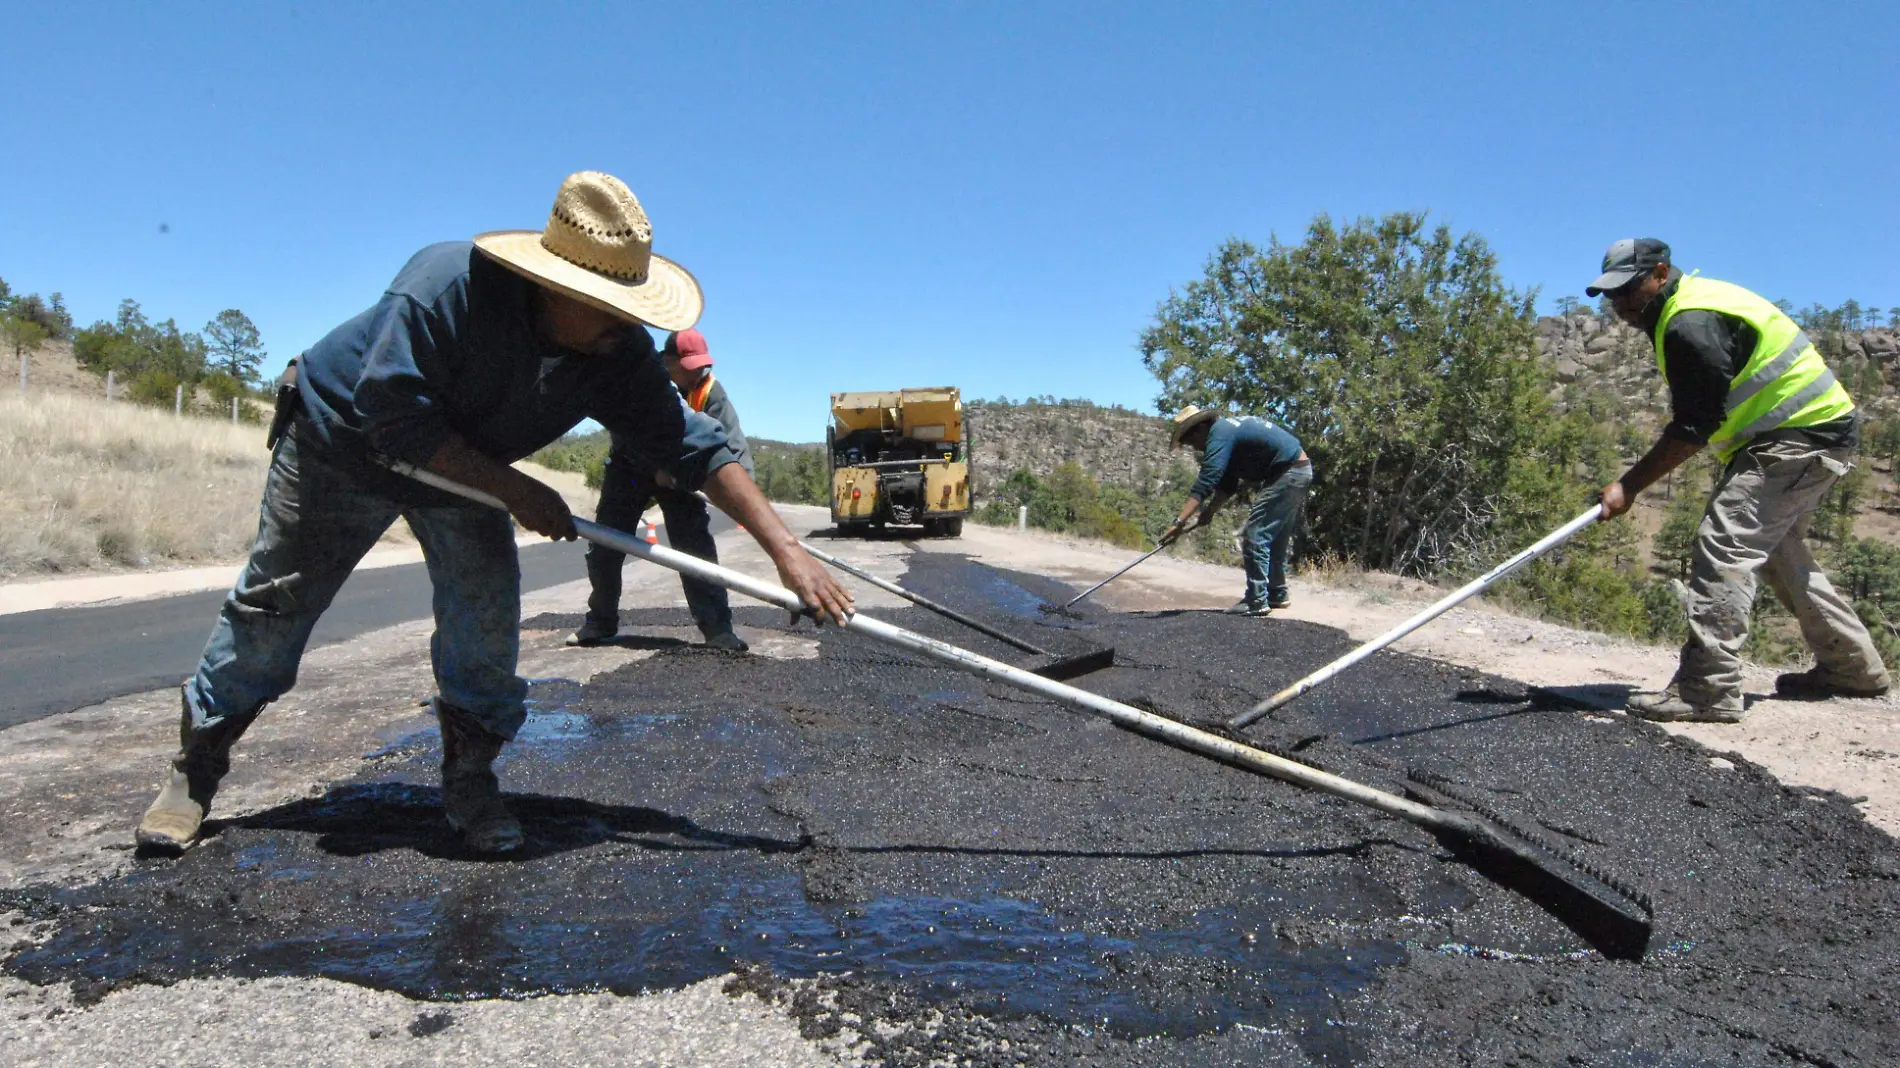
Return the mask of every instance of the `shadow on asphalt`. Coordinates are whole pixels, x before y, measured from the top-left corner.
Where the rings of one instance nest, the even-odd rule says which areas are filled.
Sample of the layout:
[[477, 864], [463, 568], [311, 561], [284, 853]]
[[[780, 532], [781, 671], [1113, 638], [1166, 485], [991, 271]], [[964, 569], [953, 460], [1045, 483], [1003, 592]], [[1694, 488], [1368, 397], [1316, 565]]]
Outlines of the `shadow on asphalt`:
[[334, 856], [359, 857], [401, 849], [439, 860], [508, 863], [531, 861], [613, 842], [665, 853], [744, 851], [770, 856], [818, 847], [861, 856], [899, 855], [1046, 859], [1168, 861], [1217, 857], [1286, 860], [1360, 856], [1377, 847], [1416, 851], [1414, 846], [1380, 836], [1333, 846], [1280, 848], [1076, 849], [951, 846], [932, 843], [836, 845], [806, 834], [796, 838], [728, 832], [706, 827], [689, 818], [649, 807], [602, 804], [582, 799], [534, 794], [504, 794], [511, 811], [521, 820], [528, 841], [522, 848], [502, 855], [469, 852], [443, 819], [439, 789], [402, 783], [340, 785], [320, 797], [300, 800], [237, 819], [207, 821], [201, 844], [213, 841], [229, 829], [311, 835], [318, 850]]

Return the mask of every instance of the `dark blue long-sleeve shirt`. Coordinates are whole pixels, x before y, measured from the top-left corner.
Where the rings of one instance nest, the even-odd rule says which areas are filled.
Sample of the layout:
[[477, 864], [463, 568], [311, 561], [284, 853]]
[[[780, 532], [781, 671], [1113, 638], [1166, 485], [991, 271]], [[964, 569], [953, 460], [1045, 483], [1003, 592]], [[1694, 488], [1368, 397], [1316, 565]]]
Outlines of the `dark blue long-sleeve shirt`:
[[1218, 418], [1209, 427], [1207, 445], [1198, 477], [1189, 493], [1201, 501], [1207, 501], [1216, 491], [1228, 494], [1235, 492], [1240, 482], [1271, 483], [1291, 468], [1303, 450], [1300, 441], [1286, 430], [1267, 420], [1253, 416]]
[[299, 383], [307, 423], [326, 451], [359, 468], [376, 454], [424, 465], [455, 432], [481, 453], [504, 463], [524, 458], [590, 417], [607, 427], [630, 458], [650, 471], [666, 470], [679, 488], [697, 489], [717, 466], [736, 461], [719, 421], [689, 410], [676, 392], [646, 330], [630, 325], [615, 352], [590, 356], [563, 350], [543, 340], [534, 325], [531, 282], [477, 251], [471, 242], [450, 242], [426, 247], [409, 260], [376, 305], [333, 330], [304, 353]]

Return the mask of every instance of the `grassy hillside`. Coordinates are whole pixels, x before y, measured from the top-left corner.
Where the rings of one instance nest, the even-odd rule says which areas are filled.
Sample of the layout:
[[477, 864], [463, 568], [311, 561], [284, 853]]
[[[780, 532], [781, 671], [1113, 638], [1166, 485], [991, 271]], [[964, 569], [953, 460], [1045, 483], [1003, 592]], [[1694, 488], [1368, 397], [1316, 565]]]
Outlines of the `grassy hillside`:
[[[43, 348], [30, 369], [30, 394], [20, 395], [15, 378], [0, 395], [0, 580], [45, 578], [93, 570], [162, 567], [237, 561], [246, 554], [255, 536], [259, 502], [269, 458], [261, 424], [208, 415], [176, 416], [168, 409], [105, 401], [99, 380], [69, 363], [62, 369], [56, 342]], [[578, 478], [531, 467], [531, 472], [561, 491], [577, 514], [592, 515], [593, 496]], [[383, 537], [384, 544], [413, 544], [408, 527], [400, 521]]]

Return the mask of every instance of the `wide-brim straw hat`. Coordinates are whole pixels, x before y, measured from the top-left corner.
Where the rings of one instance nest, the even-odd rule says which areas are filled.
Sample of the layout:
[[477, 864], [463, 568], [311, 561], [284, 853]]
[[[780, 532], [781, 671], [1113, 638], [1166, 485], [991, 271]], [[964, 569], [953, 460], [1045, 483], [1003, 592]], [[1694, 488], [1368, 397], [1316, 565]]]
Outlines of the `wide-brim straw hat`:
[[1181, 446], [1183, 437], [1195, 427], [1218, 419], [1220, 415], [1219, 409], [1202, 409], [1192, 405], [1188, 405], [1175, 414], [1170, 447], [1177, 448]]
[[512, 230], [483, 233], [474, 238], [476, 247], [508, 268], [540, 284], [612, 314], [670, 331], [692, 328], [703, 312], [703, 296], [697, 280], [683, 266], [652, 253], [652, 227], [637, 198], [621, 180], [598, 171], [581, 171], [571, 175], [561, 184], [545, 231]]

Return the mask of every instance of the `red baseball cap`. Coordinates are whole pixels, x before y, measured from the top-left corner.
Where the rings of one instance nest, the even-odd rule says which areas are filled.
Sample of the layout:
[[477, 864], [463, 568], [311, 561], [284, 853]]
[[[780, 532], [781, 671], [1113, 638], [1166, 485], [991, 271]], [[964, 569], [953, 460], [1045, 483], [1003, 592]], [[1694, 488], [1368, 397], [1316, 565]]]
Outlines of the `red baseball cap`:
[[667, 354], [677, 356], [681, 366], [689, 371], [712, 366], [714, 362], [703, 334], [696, 329], [686, 329], [671, 334], [666, 343]]

